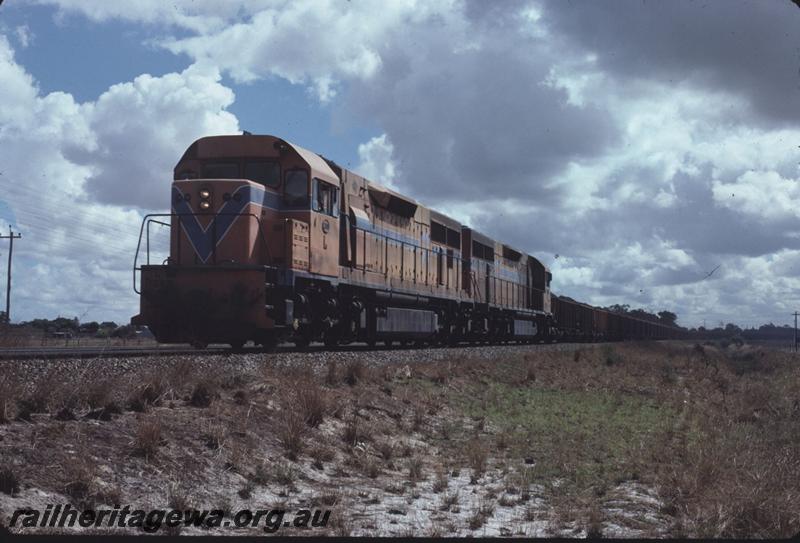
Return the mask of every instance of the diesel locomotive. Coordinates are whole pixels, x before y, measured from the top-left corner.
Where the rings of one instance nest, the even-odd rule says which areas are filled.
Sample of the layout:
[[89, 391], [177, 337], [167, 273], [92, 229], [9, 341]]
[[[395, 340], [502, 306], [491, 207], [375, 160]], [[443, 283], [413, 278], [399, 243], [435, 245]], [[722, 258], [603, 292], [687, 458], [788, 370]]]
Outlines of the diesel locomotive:
[[[479, 232], [404, 195], [362, 177], [313, 152], [271, 135], [244, 135], [203, 137], [190, 145], [174, 169], [170, 213], [145, 216], [134, 263], [134, 288], [140, 295], [140, 312], [131, 323], [148, 326], [160, 343], [190, 343], [200, 348], [210, 343], [226, 343], [237, 349], [249, 341], [268, 347], [287, 340], [303, 347], [316, 340], [331, 346], [353, 342], [393, 344], [422, 343], [441, 344], [570, 340], [609, 340], [677, 337], [679, 329], [612, 313], [550, 294], [551, 272], [536, 258]], [[150, 231], [155, 225], [170, 228], [169, 256], [164, 262], [150, 263]]]

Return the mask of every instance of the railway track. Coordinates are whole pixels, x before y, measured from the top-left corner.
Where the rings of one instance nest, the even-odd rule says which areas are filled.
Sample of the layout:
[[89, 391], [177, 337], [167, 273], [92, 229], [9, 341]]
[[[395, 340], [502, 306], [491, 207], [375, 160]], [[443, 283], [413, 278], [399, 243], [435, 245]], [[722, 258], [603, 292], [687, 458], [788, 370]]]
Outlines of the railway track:
[[[204, 356], [236, 354], [323, 353], [327, 351], [342, 352], [365, 352], [374, 351], [378, 352], [398, 350], [441, 349], [455, 348], [460, 349], [484, 346], [464, 344], [452, 347], [410, 346], [369, 346], [365, 344], [352, 344], [330, 348], [321, 343], [299, 348], [290, 343], [280, 345], [273, 350], [267, 351], [259, 347], [245, 347], [236, 351], [225, 345], [213, 345], [200, 350], [185, 345], [149, 347], [33, 347], [0, 349], [0, 360], [51, 359], [68, 358], [73, 359], [128, 358], [158, 356]], [[532, 347], [545, 344], [509, 344], [505, 347]], [[559, 346], [565, 347], [569, 345], [586, 345], [581, 343], [573, 344], [563, 343]]]

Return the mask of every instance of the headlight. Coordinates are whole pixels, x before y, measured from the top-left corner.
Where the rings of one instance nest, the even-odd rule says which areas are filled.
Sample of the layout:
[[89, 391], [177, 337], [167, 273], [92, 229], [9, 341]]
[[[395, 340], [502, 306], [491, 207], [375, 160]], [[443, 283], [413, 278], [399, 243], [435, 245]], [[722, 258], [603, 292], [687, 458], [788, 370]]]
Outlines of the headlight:
[[204, 200], [200, 202], [199, 207], [204, 210], [206, 210], [210, 208], [210, 203], [207, 201]]
[[199, 194], [201, 199], [208, 199], [210, 196], [210, 191], [204, 189], [202, 190], [201, 190]]

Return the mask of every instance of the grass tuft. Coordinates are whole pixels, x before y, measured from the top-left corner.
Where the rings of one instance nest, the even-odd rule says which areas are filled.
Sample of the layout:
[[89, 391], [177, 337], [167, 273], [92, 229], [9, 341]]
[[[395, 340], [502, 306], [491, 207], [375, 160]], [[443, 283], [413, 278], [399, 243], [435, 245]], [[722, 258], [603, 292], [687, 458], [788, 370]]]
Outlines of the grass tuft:
[[283, 447], [287, 458], [296, 462], [305, 445], [305, 435], [307, 431], [307, 425], [304, 419], [303, 415], [292, 409], [283, 409], [277, 425], [277, 437], [279, 442]]
[[365, 367], [359, 358], [350, 362], [346, 365], [343, 379], [346, 384], [353, 386], [364, 379], [365, 375]]
[[162, 426], [159, 418], [152, 417], [142, 417], [137, 424], [134, 440], [133, 453], [137, 456], [142, 456], [147, 460], [154, 457], [162, 443]]

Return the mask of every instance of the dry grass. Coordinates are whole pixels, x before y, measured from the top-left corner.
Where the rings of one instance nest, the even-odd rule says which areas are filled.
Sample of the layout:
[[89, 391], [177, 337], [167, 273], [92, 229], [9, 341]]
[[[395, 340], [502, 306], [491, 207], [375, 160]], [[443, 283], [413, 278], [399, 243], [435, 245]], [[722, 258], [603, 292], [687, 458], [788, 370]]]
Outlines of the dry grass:
[[426, 408], [422, 405], [418, 405], [414, 410], [413, 414], [412, 425], [412, 431], [418, 432], [422, 430], [427, 420], [426, 412]]
[[216, 422], [209, 422], [203, 435], [205, 446], [209, 449], [215, 451], [220, 451], [224, 446], [228, 438], [228, 431], [226, 426]]
[[585, 529], [586, 533], [586, 538], [593, 539], [599, 539], [603, 537], [603, 532], [602, 513], [599, 507], [596, 505], [590, 509], [588, 517], [586, 521]]
[[[673, 534], [703, 537], [774, 537], [796, 533], [800, 528], [796, 507], [800, 482], [800, 374], [790, 354], [732, 344], [725, 349], [712, 345], [683, 346], [664, 343], [641, 343], [582, 349], [573, 353], [536, 353], [522, 359], [504, 359], [491, 368], [478, 361], [464, 363], [465, 370], [489, 382], [469, 385], [459, 398], [477, 423], [476, 431], [481, 434], [483, 421], [499, 426], [493, 450], [524, 458], [532, 453], [536, 460], [535, 478], [544, 483], [560, 477], [563, 486], [546, 488], [558, 503], [567, 504], [556, 517], [560, 526], [577, 520], [592, 535], [603, 533], [596, 498], [622, 481], [637, 480], [657, 488], [665, 504], [662, 512], [673, 517]], [[465, 461], [477, 474], [486, 463], [480, 447], [468, 447]]]
[[87, 381], [84, 386], [84, 400], [90, 409], [99, 409], [104, 407], [111, 402], [111, 394], [114, 384], [110, 379], [98, 379]]
[[13, 496], [19, 492], [20, 488], [20, 480], [14, 469], [10, 466], [5, 466], [0, 469], [0, 492]]
[[16, 396], [19, 385], [18, 378], [9, 371], [4, 371], [0, 376], [0, 424], [7, 424], [12, 418], [11, 413], [11, 409], [16, 400]]
[[[13, 471], [0, 472], [0, 492], [24, 475], [26, 487], [70, 494], [70, 501], [103, 502], [142, 495], [144, 488], [165, 499], [164, 481], [179, 481], [181, 491], [216, 505], [261, 499], [265, 492], [277, 492], [282, 501], [307, 504], [309, 485], [315, 485], [313, 503], [335, 494], [335, 506], [352, 511], [352, 507], [384, 504], [387, 492], [406, 502], [409, 519], [427, 492], [438, 494], [440, 513], [456, 525], [462, 536], [471, 525], [479, 535], [496, 508], [521, 519], [549, 520], [555, 536], [583, 532], [598, 537], [618, 522], [606, 504], [631, 484], [655, 492], [664, 506], [652, 516], [657, 527], [649, 534], [693, 537], [785, 537], [799, 531], [796, 504], [800, 487], [800, 367], [791, 355], [746, 346], [634, 343], [613, 346], [583, 346], [578, 352], [525, 351], [500, 358], [388, 365], [371, 370], [358, 363], [330, 365], [317, 373], [267, 363], [255, 373], [215, 377], [210, 387], [176, 363], [129, 375], [126, 379], [73, 379], [63, 389], [44, 394], [44, 372], [33, 382], [2, 388], [8, 373], [0, 373], [0, 406], [5, 398], [5, 420], [0, 426], [4, 460]], [[102, 464], [104, 459], [125, 458], [123, 464], [106, 462], [103, 471], [58, 475], [48, 466], [68, 466], [77, 456]], [[359, 518], [346, 518], [329, 533], [367, 534], [371, 528]], [[115, 408], [117, 415], [102, 414], [114, 402], [147, 412], [144, 416]], [[382, 528], [381, 534], [403, 533], [408, 519], [397, 516], [400, 526]], [[31, 421], [14, 422], [22, 407]], [[69, 412], [77, 419], [69, 422], [57, 420]], [[473, 484], [462, 487], [465, 469]], [[443, 536], [454, 533], [443, 520]], [[415, 484], [427, 475], [430, 484]]]
[[474, 479], [478, 478], [485, 472], [488, 458], [488, 451], [483, 441], [477, 438], [475, 438], [466, 444], [466, 448], [467, 462], [469, 467], [472, 471], [472, 475]]
[[364, 365], [359, 358], [348, 363], [345, 368], [343, 380], [347, 385], [353, 386], [364, 379], [366, 373]]
[[362, 442], [371, 441], [371, 435], [368, 426], [362, 422], [357, 412], [354, 411], [347, 420], [343, 428], [342, 438], [345, 443], [352, 447], [357, 445]]
[[784, 390], [774, 390], [767, 398], [761, 385], [752, 383], [737, 395], [736, 400], [728, 402], [732, 417], [716, 413], [695, 419], [687, 413], [683, 430], [694, 434], [694, 440], [683, 439], [681, 433], [662, 437], [661, 444], [665, 447], [663, 456], [656, 450], [654, 457], [662, 462], [664, 467], [658, 474], [657, 482], [664, 501], [664, 511], [674, 517], [681, 529], [699, 537], [708, 538], [772, 537], [776, 534], [786, 534], [800, 530], [796, 509], [797, 500], [800, 496], [800, 428]]
[[458, 506], [460, 497], [458, 490], [454, 490], [454, 491], [446, 493], [442, 496], [441, 503], [439, 509], [441, 511], [451, 511]]
[[477, 507], [474, 511], [468, 522], [469, 528], [472, 530], [476, 530], [482, 527], [486, 522], [494, 513], [495, 507], [493, 501], [490, 499], [480, 499]]
[[421, 481], [424, 477], [424, 463], [420, 457], [414, 457], [409, 459], [407, 463], [409, 481], [413, 482]]
[[370, 478], [375, 479], [382, 473], [381, 468], [377, 460], [372, 457], [368, 456], [362, 460], [361, 463], [364, 474]]
[[297, 411], [292, 409], [283, 409], [280, 418], [277, 422], [277, 428], [276, 435], [285, 452], [286, 456], [291, 460], [296, 460], [303, 449], [305, 444], [305, 437], [307, 430], [307, 425], [303, 415]]
[[194, 508], [188, 492], [182, 485], [175, 483], [170, 485], [168, 496], [167, 504], [170, 509], [181, 511], [186, 511]]
[[21, 420], [30, 420], [30, 414], [46, 413], [52, 405], [54, 405], [64, 392], [64, 387], [57, 385], [61, 382], [57, 375], [57, 368], [52, 367], [48, 370], [46, 374], [38, 378], [28, 389], [26, 393], [17, 398], [17, 418]]
[[353, 528], [348, 516], [347, 515], [346, 510], [333, 510], [328, 524], [328, 528], [332, 535], [336, 537], [347, 537], [351, 536]]
[[309, 373], [306, 378], [297, 383], [296, 394], [299, 409], [306, 424], [314, 429], [322, 423], [328, 411], [328, 399], [325, 392], [316, 381], [313, 375]]
[[335, 360], [329, 360], [326, 364], [326, 371], [325, 384], [330, 387], [333, 387], [339, 384], [340, 380], [337, 361]]
[[142, 456], [147, 460], [153, 459], [162, 443], [162, 425], [160, 420], [154, 416], [147, 416], [139, 419], [136, 429], [133, 444], [133, 453], [138, 456]]
[[96, 490], [94, 480], [96, 476], [96, 468], [85, 459], [77, 459], [65, 467], [66, 482], [63, 488], [63, 492], [70, 500], [73, 505], [80, 509], [90, 508], [94, 505]]
[[432, 487], [432, 491], [437, 494], [442, 492], [448, 488], [449, 480], [448, 482], [447, 472], [443, 469], [438, 469], [436, 475], [436, 477], [433, 483]]

